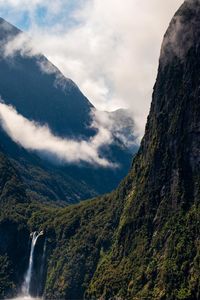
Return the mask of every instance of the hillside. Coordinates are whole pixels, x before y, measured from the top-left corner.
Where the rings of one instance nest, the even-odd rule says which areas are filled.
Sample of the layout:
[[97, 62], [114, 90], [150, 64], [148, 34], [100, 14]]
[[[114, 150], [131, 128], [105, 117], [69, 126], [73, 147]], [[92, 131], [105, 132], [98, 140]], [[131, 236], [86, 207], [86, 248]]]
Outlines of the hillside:
[[[24, 55], [19, 51], [10, 56], [6, 57], [3, 54], [0, 61], [0, 76], [1, 80], [0, 87], [0, 94], [5, 103], [10, 104], [17, 108], [18, 112], [27, 118], [39, 122], [48, 124], [54, 133], [64, 136], [82, 136], [80, 135], [88, 136], [92, 134], [88, 127], [91, 121], [90, 111], [93, 106], [81, 92], [74, 82], [69, 79], [64, 77], [56, 67], [49, 62], [43, 55], [37, 55], [32, 57]], [[0, 31], [1, 49], [4, 49], [4, 45], [9, 41], [21, 34], [21, 31], [1, 18], [0, 21]], [[45, 64], [49, 69], [45, 70]]]
[[[23, 48], [9, 55], [5, 55], [6, 45], [16, 39], [20, 38], [22, 32], [18, 29], [1, 18], [0, 19], [0, 98], [5, 104], [14, 106], [19, 114], [28, 120], [36, 122], [41, 125], [47, 125], [50, 129], [52, 133], [61, 139], [66, 138], [78, 141], [82, 140], [88, 141], [96, 134], [97, 129], [91, 127], [93, 119], [92, 116], [97, 111], [89, 101], [82, 93], [73, 81], [67, 78], [50, 62], [42, 55], [28, 55]], [[82, 162], [73, 163], [57, 162], [55, 157], [53, 157], [53, 162], [45, 152], [41, 153], [30, 151], [15, 143], [0, 129], [0, 136], [1, 142], [4, 153], [8, 155], [18, 169], [26, 185], [28, 190], [36, 200], [40, 198], [42, 202], [53, 201], [70, 204], [102, 194], [112, 191], [119, 183], [129, 170], [133, 155], [138, 149], [136, 144], [130, 149], [124, 142], [123, 138], [125, 133], [130, 135], [131, 142], [135, 139], [133, 135], [133, 122], [129, 115], [124, 112], [122, 122], [126, 118], [131, 125], [127, 127], [124, 123], [122, 124], [113, 117], [116, 113], [111, 113], [111, 118], [116, 124], [116, 130], [112, 135], [113, 142], [109, 146], [104, 145], [100, 150], [100, 155], [118, 165], [118, 168], [103, 167]], [[121, 133], [121, 127], [125, 126], [125, 131]], [[66, 149], [66, 153], [71, 150]], [[117, 127], [119, 127], [119, 133]]]
[[[65, 208], [54, 208], [27, 202], [16, 205], [15, 214], [9, 214], [7, 222], [15, 222], [19, 225], [23, 216], [23, 223], [29, 232], [43, 229], [45, 234], [35, 249], [35, 264], [31, 292], [34, 296], [44, 294], [45, 299], [118, 299], [131, 300], [141, 299], [170, 300], [179, 299], [196, 300], [200, 298], [200, 248], [199, 237], [200, 215], [200, 100], [200, 31], [200, 1], [191, 0], [184, 2], [172, 20], [164, 38], [156, 83], [154, 89], [151, 108], [144, 136], [138, 153], [134, 159], [131, 170], [117, 190], [108, 195]], [[45, 265], [45, 272], [42, 289], [38, 292], [39, 268], [45, 238], [47, 247]], [[11, 285], [19, 286], [23, 280], [23, 275], [17, 277], [9, 276]], [[15, 292], [15, 288], [9, 288], [3, 283], [1, 294]], [[24, 258], [21, 254], [18, 258], [18, 263], [27, 262], [29, 250]], [[8, 255], [8, 265], [15, 266], [15, 260]], [[28, 249], [28, 239], [25, 235], [23, 250]], [[12, 267], [7, 267], [0, 276], [6, 276]], [[0, 224], [0, 231], [7, 218], [3, 217]], [[7, 231], [8, 242], [14, 237]], [[6, 254], [0, 249], [1, 261]], [[185, 35], [189, 43], [186, 46]], [[2, 214], [7, 215], [8, 208]]]

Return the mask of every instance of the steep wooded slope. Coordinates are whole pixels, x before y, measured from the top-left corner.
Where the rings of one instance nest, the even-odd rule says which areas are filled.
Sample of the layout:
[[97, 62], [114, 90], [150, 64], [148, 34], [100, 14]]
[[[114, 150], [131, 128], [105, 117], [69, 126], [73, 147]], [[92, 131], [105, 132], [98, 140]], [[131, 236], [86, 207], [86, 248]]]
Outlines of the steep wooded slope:
[[175, 15], [165, 36], [162, 48], [158, 75], [153, 95], [153, 100], [144, 138], [139, 152], [134, 161], [132, 170], [130, 175], [133, 179], [131, 196], [126, 202], [112, 249], [100, 264], [93, 279], [89, 289], [91, 295], [99, 296], [104, 295], [106, 299], [117, 294], [125, 299], [199, 299], [200, 295], [199, 271], [200, 267], [200, 245], [199, 241], [200, 211], [200, 111], [200, 31], [200, 1], [186, 1]]

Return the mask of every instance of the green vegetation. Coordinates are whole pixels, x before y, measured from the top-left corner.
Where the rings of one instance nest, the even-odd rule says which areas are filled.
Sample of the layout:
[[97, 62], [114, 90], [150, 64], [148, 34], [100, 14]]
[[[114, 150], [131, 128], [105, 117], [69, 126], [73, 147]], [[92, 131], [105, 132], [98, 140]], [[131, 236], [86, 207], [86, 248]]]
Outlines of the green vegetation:
[[12, 275], [12, 271], [11, 266], [10, 266], [8, 257], [6, 255], [4, 256], [0, 256], [0, 294], [2, 298], [6, 296], [7, 296], [8, 291], [15, 288], [13, 284], [12, 283], [11, 277]]
[[[136, 179], [142, 187], [142, 182], [136, 176], [134, 169], [122, 183], [118, 190], [111, 194], [73, 206], [62, 208], [51, 207], [37, 202], [12, 203], [3, 205], [1, 212], [0, 230], [5, 221], [15, 223], [18, 231], [25, 226], [29, 232], [44, 229], [47, 240], [47, 274], [44, 293], [47, 298], [56, 299], [60, 298], [75, 299], [82, 299], [84, 294], [86, 299], [95, 299], [103, 295], [107, 299], [116, 295], [124, 299], [197, 299], [199, 288], [199, 277], [200, 245], [198, 241], [200, 220], [200, 212], [199, 205], [194, 204], [186, 211], [182, 208], [167, 213], [161, 217], [159, 210], [155, 212], [159, 221], [154, 216], [141, 213], [141, 209], [130, 208], [133, 204], [138, 205], [136, 197], [138, 192], [134, 183]], [[13, 291], [13, 287], [17, 285], [16, 278], [12, 276], [8, 286], [2, 278], [2, 285], [4, 289], [1, 293], [2, 298], [6, 290]], [[3, 276], [8, 276], [11, 268], [7, 267]], [[7, 258], [9, 266], [14, 265], [16, 262]], [[133, 216], [133, 211], [137, 211], [142, 217]], [[151, 224], [151, 217], [154, 217], [155, 225]], [[24, 246], [25, 252], [28, 244], [28, 239]], [[6, 225], [6, 232], [10, 234]], [[141, 161], [137, 157], [135, 161]]]

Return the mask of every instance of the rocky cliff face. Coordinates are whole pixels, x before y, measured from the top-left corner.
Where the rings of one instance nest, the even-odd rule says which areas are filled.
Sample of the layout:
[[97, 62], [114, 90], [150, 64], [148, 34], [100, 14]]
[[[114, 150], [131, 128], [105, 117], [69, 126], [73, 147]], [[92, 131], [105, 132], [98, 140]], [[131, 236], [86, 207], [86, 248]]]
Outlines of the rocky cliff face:
[[134, 161], [130, 176], [132, 180], [132, 188], [129, 197], [126, 202], [114, 244], [106, 259], [100, 265], [90, 286], [91, 295], [105, 295], [105, 299], [115, 295], [121, 296], [125, 299], [199, 299], [200, 295], [199, 276], [199, 256], [200, 252], [199, 231], [200, 213], [199, 209], [200, 199], [200, 113], [200, 36], [199, 32], [200, 24], [200, 1], [186, 1], [178, 11], [173, 19], [165, 36], [162, 49], [157, 80], [154, 88], [152, 105], [140, 151]]

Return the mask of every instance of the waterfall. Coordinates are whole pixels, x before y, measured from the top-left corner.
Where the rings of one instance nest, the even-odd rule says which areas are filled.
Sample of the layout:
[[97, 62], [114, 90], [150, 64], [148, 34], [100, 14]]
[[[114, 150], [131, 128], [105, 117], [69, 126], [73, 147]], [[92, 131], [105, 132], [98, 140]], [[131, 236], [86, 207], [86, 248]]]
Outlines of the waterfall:
[[38, 291], [38, 295], [41, 295], [42, 294], [43, 286], [43, 282], [45, 271], [44, 272], [45, 266], [46, 251], [46, 247], [47, 241], [45, 237], [45, 239], [43, 248], [43, 252], [41, 260], [41, 265], [39, 275], [40, 273], [40, 281]]
[[27, 270], [24, 282], [22, 288], [23, 295], [29, 296], [30, 291], [30, 287], [32, 274], [33, 265], [34, 251], [37, 240], [39, 237], [39, 236], [43, 235], [43, 231], [42, 231], [38, 233], [36, 232], [32, 233], [31, 236], [32, 237], [31, 248], [29, 260], [28, 270]]
[[43, 250], [42, 261], [41, 268], [40, 273], [41, 271], [41, 276], [44, 271], [45, 260], [46, 252], [46, 244], [47, 242], [45, 238], [45, 240]]

